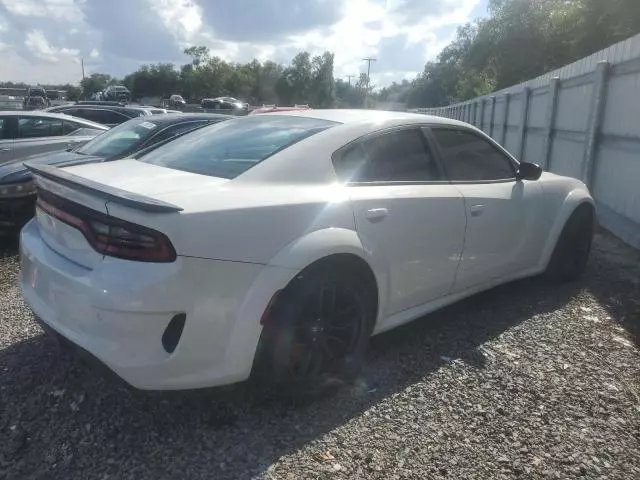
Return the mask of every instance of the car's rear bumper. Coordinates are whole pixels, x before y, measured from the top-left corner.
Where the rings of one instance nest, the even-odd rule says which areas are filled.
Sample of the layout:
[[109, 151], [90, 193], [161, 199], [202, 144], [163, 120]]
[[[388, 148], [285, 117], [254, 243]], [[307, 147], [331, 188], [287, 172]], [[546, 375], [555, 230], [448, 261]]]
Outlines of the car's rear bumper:
[[[143, 389], [186, 389], [235, 383], [249, 377], [261, 330], [260, 318], [272, 295], [291, 274], [290, 270], [253, 264], [180, 257], [171, 264], [142, 263], [106, 258], [95, 269], [87, 269], [58, 254], [43, 241], [36, 222], [32, 221], [22, 230], [20, 248], [22, 267], [21, 286], [25, 300], [39, 318], [55, 331], [95, 356], [131, 385]], [[175, 350], [169, 353], [163, 346], [162, 336], [174, 315], [186, 314], [186, 321]]]

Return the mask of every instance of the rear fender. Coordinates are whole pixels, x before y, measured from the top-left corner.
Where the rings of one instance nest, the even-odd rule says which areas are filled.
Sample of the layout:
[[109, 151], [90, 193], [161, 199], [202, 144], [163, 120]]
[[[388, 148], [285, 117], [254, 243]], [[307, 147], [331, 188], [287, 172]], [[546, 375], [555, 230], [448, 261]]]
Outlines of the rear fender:
[[[271, 259], [253, 282], [237, 314], [237, 318], [242, 320], [242, 328], [235, 327], [229, 340], [228, 363], [234, 365], [234, 380], [246, 379], [250, 374], [262, 330], [261, 319], [273, 297], [282, 290], [305, 268], [315, 262], [334, 254], [352, 254], [365, 261], [373, 271], [377, 283], [379, 300], [378, 322], [386, 306], [387, 284], [388, 275], [384, 266], [376, 263], [371, 253], [364, 248], [356, 232], [348, 229], [338, 228], [328, 228], [312, 232], [290, 243]], [[237, 352], [253, 352], [253, 355], [238, 355]]]
[[376, 280], [378, 291], [378, 316], [377, 321], [379, 321], [386, 309], [389, 285], [389, 268], [379, 255], [363, 244], [356, 231], [342, 228], [327, 228], [312, 232], [292, 242], [286, 246], [270, 261], [269, 265], [287, 268], [293, 272], [291, 276], [281, 288], [283, 288], [302, 270], [315, 262], [332, 255], [339, 254], [350, 254], [358, 257], [366, 262], [371, 269]]
[[595, 210], [595, 204], [593, 199], [585, 188], [578, 188], [571, 191], [565, 198], [562, 204], [551, 228], [541, 258], [541, 265], [546, 266], [550, 259], [561, 232], [572, 213], [582, 204], [585, 203], [592, 205]]

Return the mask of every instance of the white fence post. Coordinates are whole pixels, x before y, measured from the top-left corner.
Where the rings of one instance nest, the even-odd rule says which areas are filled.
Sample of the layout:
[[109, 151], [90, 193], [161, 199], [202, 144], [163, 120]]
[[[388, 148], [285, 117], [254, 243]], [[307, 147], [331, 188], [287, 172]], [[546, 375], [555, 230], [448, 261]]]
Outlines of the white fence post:
[[555, 126], [555, 120], [556, 116], [560, 81], [559, 77], [553, 77], [550, 82], [549, 87], [549, 100], [547, 118], [547, 126], [543, 149], [543, 162], [544, 160], [543, 168], [548, 171], [551, 171], [551, 150]]
[[494, 130], [495, 112], [496, 98], [495, 96], [491, 96], [490, 118], [489, 133], [488, 131], [489, 136], [493, 137]]
[[606, 100], [606, 92], [609, 70], [609, 63], [606, 61], [601, 61], [597, 65], [593, 90], [593, 94], [585, 145], [583, 170], [582, 175], [583, 182], [592, 190], [593, 184], [595, 168], [595, 160], [603, 112]]
[[522, 92], [522, 96], [521, 119], [519, 132], [518, 159], [522, 161], [524, 157], [527, 129], [528, 111], [530, 95], [530, 87], [524, 86]]
[[510, 101], [510, 93], [504, 93], [505, 100], [504, 115], [503, 122], [501, 130], [501, 138], [500, 143], [504, 146], [506, 141], [506, 137], [508, 128], [508, 121]]

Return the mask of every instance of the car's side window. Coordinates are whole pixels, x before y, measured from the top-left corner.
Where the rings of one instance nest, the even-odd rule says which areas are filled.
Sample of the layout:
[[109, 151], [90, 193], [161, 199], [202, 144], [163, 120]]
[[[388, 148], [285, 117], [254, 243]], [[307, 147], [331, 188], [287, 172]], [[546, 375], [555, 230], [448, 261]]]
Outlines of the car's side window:
[[201, 120], [199, 121], [193, 121], [176, 124], [166, 128], [153, 137], [148, 143], [147, 146], [153, 145], [167, 139], [181, 134], [197, 128], [209, 122], [205, 120]]
[[339, 178], [344, 181], [352, 182], [409, 182], [440, 181], [441, 177], [436, 161], [428, 149], [423, 135], [419, 128], [408, 128], [383, 133], [348, 146], [334, 160], [334, 165]]
[[432, 128], [432, 133], [441, 153], [443, 167], [448, 178], [452, 181], [464, 181], [468, 182], [506, 180], [515, 179], [516, 171], [511, 159], [485, 139], [474, 133], [458, 129]]
[[62, 135], [62, 120], [54, 118], [34, 117], [21, 117], [18, 122], [18, 138], [36, 138]]
[[128, 120], [129, 118], [119, 113], [110, 110], [98, 109], [80, 109], [76, 115], [82, 118], [102, 124], [109, 125], [122, 123]]
[[67, 135], [83, 127], [81, 124], [74, 122], [66, 120], [64, 120], [63, 123], [63, 135]]

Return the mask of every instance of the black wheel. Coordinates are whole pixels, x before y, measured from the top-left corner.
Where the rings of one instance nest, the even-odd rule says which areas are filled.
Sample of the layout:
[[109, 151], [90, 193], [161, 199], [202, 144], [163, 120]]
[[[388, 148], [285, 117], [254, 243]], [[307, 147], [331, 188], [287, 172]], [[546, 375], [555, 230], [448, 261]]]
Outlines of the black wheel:
[[277, 388], [279, 392], [287, 394], [314, 394], [343, 384], [352, 380], [360, 370], [368, 342], [374, 326], [376, 307], [376, 294], [366, 280], [347, 270], [324, 265], [317, 268], [311, 267], [298, 276], [282, 293], [271, 311], [263, 331], [258, 359], [258, 377], [262, 384], [266, 383]]
[[594, 231], [594, 219], [593, 208], [588, 204], [577, 208], [572, 214], [565, 225], [556, 244], [545, 274], [551, 279], [555, 281], [565, 282], [577, 280], [583, 275], [586, 269], [591, 248]]

